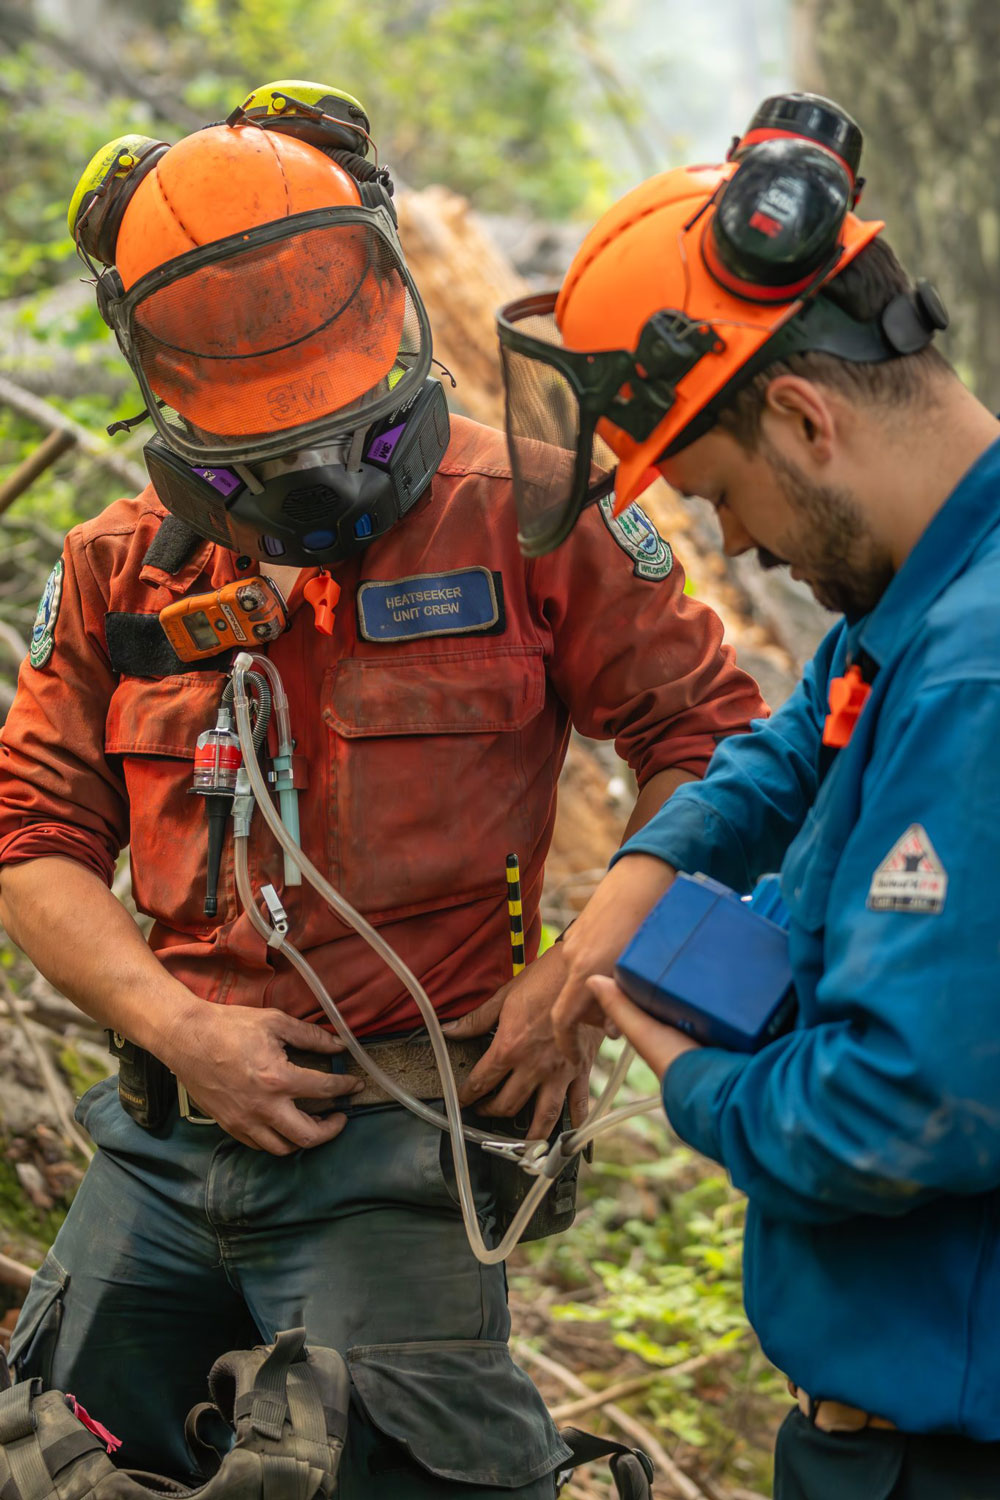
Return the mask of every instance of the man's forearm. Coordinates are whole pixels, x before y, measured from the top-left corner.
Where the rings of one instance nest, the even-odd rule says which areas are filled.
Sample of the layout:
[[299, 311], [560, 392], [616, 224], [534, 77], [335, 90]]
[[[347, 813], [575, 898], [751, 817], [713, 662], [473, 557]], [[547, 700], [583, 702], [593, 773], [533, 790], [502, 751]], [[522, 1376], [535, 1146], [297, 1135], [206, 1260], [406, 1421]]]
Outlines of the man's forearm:
[[647, 823], [679, 786], [700, 779], [689, 772], [670, 768], [655, 774], [640, 791], [622, 836], [622, 843]]
[[[120, 1033], [160, 1058], [186, 1087], [192, 1099], [237, 1141], [281, 1156], [331, 1140], [347, 1123], [337, 1106], [341, 1099], [363, 1087], [356, 1078], [293, 1065], [286, 1048], [334, 1053], [341, 1045], [321, 1027], [268, 1007], [216, 1005], [202, 1000], [173, 978], [150, 950], [134, 922], [98, 876], [80, 864], [53, 855], [0, 869], [0, 920], [44, 975], [102, 1026]], [[314, 1118], [296, 1105], [298, 1099], [317, 1099], [327, 1111]]]
[[79, 863], [56, 856], [5, 866], [0, 872], [0, 919], [9, 934], [50, 982], [102, 1026], [120, 1032], [136, 1043], [161, 1056], [164, 1040], [201, 1002], [168, 973], [149, 948], [131, 916], [97, 875]]

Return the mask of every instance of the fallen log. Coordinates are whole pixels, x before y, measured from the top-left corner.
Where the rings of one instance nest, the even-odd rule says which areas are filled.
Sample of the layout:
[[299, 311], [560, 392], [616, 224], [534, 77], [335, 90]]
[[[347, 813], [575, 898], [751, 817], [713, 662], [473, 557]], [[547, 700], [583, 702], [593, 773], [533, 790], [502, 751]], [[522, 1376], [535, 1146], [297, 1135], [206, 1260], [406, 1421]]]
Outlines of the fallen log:
[[85, 452], [97, 462], [114, 473], [128, 488], [128, 494], [142, 490], [148, 481], [146, 473], [139, 465], [111, 450], [107, 442], [67, 416], [47, 401], [26, 391], [5, 376], [0, 375], [0, 400], [22, 415], [49, 430], [50, 438], [55, 430], [69, 437]]

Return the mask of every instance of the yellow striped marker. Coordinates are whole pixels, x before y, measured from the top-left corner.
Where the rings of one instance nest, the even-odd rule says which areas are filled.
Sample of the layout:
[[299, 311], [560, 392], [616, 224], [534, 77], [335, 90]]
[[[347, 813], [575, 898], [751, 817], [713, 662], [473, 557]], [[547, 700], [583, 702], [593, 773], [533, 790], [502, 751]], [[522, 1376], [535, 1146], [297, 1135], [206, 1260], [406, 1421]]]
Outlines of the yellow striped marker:
[[516, 978], [526, 967], [525, 955], [521, 890], [519, 861], [516, 853], [509, 853], [506, 860], [507, 897], [513, 973]]

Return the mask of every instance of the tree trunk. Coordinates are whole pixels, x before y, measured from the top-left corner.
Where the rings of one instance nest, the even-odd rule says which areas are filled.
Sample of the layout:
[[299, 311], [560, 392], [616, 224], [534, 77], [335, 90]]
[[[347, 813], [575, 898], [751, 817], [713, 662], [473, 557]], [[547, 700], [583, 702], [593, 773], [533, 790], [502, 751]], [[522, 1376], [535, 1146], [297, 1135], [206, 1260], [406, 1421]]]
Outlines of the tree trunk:
[[891, 242], [914, 275], [935, 281], [949, 307], [952, 323], [940, 346], [981, 399], [995, 409], [1000, 403], [1000, 114], [996, 107], [996, 60], [1000, 52], [1000, 6], [993, 0], [826, 0], [801, 0], [794, 37], [800, 84], [833, 96], [856, 117], [865, 134], [862, 171], [868, 182], [861, 208], [866, 217], [885, 217]]

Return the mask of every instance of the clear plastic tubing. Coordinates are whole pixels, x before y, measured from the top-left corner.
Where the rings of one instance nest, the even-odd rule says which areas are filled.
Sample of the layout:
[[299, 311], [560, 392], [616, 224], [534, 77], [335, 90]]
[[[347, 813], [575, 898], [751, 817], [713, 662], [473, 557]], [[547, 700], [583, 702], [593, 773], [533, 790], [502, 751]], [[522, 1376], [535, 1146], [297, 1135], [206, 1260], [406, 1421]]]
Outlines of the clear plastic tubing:
[[[288, 701], [280, 674], [268, 657], [258, 653], [247, 653], [254, 666], [264, 673], [270, 685], [273, 707], [277, 717], [278, 737], [278, 764], [285, 762], [291, 768], [294, 748], [291, 731]], [[294, 844], [299, 845], [299, 828], [297, 790], [289, 785], [279, 791], [282, 820], [288, 829]], [[283, 877], [286, 887], [301, 885], [301, 871], [297, 860], [285, 849]]]
[[[258, 808], [277, 842], [343, 922], [361, 936], [402, 982], [419, 1009], [429, 1037], [442, 1084], [445, 1116], [407, 1093], [373, 1061], [356, 1038], [312, 967], [286, 938], [279, 937], [259, 909], [250, 883], [246, 839], [237, 839], [236, 870], [239, 897], [257, 933], [286, 956], [308, 986], [352, 1056], [389, 1095], [422, 1118], [450, 1133], [461, 1210], [471, 1249], [481, 1264], [494, 1264], [506, 1258], [517, 1243], [536, 1208], [573, 1153], [611, 1124], [660, 1102], [655, 1097], [604, 1118], [634, 1054], [626, 1044], [599, 1100], [584, 1122], [562, 1146], [548, 1151], [537, 1177], [500, 1243], [492, 1249], [486, 1246], [479, 1227], [466, 1150], [465, 1137], [481, 1142], [504, 1139], [464, 1125], [447, 1044], [431, 1000], [415, 975], [371, 925], [318, 870], [291, 837], [274, 807], [252, 748], [252, 732], [245, 677], [251, 665], [265, 662], [282, 735], [287, 731], [287, 701], [276, 667], [258, 654], [240, 653], [233, 664], [234, 708], [247, 772]], [[547, 1142], [510, 1142], [526, 1149]]]

